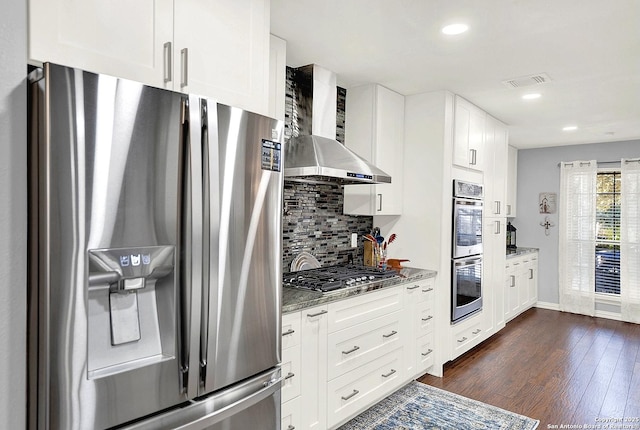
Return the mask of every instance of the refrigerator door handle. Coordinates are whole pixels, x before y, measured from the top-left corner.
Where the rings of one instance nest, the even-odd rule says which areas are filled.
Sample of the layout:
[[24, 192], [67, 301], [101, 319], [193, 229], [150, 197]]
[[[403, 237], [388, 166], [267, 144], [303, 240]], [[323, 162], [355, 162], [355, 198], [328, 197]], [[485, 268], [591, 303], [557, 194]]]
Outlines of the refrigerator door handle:
[[[205, 364], [215, 357], [217, 325], [218, 289], [220, 252], [219, 248], [220, 226], [220, 191], [219, 187], [220, 167], [218, 136], [218, 123], [217, 102], [208, 98], [204, 103], [205, 108], [202, 113], [203, 123], [202, 155], [203, 163], [203, 195], [204, 229], [203, 233], [204, 243], [204, 270], [202, 294], [203, 300], [203, 316], [201, 328], [202, 345], [201, 360]], [[204, 392], [208, 392], [213, 389], [213, 381], [210, 375], [208, 378], [205, 367], [201, 381], [204, 385]]]
[[185, 257], [181, 275], [184, 282], [184, 288], [181, 295], [182, 307], [181, 333], [183, 384], [182, 388], [190, 400], [198, 395], [199, 377], [199, 357], [201, 305], [203, 258], [202, 250], [203, 246], [202, 235], [203, 231], [202, 182], [201, 174], [202, 170], [201, 125], [200, 98], [191, 95], [183, 99], [183, 133], [185, 177], [185, 185], [183, 191], [184, 211], [184, 228], [182, 241], [184, 248]]
[[198, 419], [181, 426], [175, 428], [175, 430], [201, 430], [209, 428], [214, 424], [218, 423], [273, 395], [277, 391], [281, 389], [282, 376], [280, 378], [264, 383], [264, 387], [254, 393], [227, 406], [203, 416]]

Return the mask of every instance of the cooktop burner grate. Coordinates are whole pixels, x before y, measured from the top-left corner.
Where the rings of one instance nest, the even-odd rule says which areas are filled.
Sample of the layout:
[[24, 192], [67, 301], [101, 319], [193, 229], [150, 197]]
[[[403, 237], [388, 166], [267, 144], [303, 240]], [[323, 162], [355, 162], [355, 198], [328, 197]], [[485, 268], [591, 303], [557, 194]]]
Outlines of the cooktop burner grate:
[[397, 274], [394, 270], [380, 271], [372, 267], [355, 265], [342, 265], [338, 266], [331, 266], [293, 272], [283, 273], [283, 284], [286, 286], [323, 292], [327, 292], [358, 285], [362, 285], [381, 280], [395, 277]]

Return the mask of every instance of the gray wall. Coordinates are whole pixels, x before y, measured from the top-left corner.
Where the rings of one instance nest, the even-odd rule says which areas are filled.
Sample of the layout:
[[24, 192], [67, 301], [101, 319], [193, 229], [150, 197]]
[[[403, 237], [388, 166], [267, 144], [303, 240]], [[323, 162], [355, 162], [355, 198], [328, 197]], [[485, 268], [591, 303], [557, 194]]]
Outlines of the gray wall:
[[640, 140], [631, 141], [565, 146], [525, 150], [519, 150], [518, 157], [517, 216], [511, 221], [517, 229], [517, 242], [518, 246], [539, 248], [539, 302], [559, 304], [558, 285], [558, 213], [548, 215], [550, 220], [556, 225], [550, 228], [550, 236], [545, 236], [544, 229], [539, 223], [545, 220], [545, 215], [539, 213], [538, 198], [540, 192], [556, 192], [559, 201], [560, 170], [557, 164], [563, 161], [585, 160], [612, 161], [628, 158], [640, 157]]
[[0, 291], [0, 429], [25, 429], [26, 348], [26, 141], [26, 0], [3, 1], [0, 16], [0, 50], [2, 57], [0, 64]]

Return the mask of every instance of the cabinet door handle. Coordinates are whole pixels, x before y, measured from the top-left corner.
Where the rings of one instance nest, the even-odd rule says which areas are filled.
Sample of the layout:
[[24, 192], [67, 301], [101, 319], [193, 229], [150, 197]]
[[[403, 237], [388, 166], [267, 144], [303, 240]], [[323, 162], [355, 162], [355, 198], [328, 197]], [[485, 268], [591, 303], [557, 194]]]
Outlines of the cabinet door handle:
[[480, 329], [478, 329], [474, 331], [473, 330], [472, 334], [476, 335], [480, 333], [482, 330]]
[[284, 377], [284, 380], [287, 380], [295, 376], [295, 374], [290, 372]]
[[164, 84], [172, 81], [172, 42], [167, 42], [163, 45], [164, 47]]
[[427, 356], [433, 352], [433, 350], [432, 349], [428, 349], [425, 353], [421, 353], [421, 355], [426, 357]]
[[433, 291], [433, 288], [429, 287], [431, 288], [427, 288], [426, 290], [422, 290], [423, 293], [427, 293]]
[[421, 287], [419, 286], [421, 285], [416, 285], [412, 286], [408, 286], [407, 289], [409, 290], [413, 290]]
[[310, 318], [316, 317], [328, 313], [328, 311], [327, 310], [323, 310], [317, 313], [311, 314], [307, 314], [307, 317]]
[[511, 205], [509, 204], [505, 205], [507, 206], [507, 215], [511, 215]]
[[356, 346], [353, 347], [353, 348], [347, 351], [342, 351], [342, 354], [346, 354], [344, 355], [350, 354], [360, 349], [360, 347]]
[[377, 211], [382, 211], [382, 204], [383, 206], [382, 199], [383, 199], [382, 194], [377, 194], [378, 198], [378, 207]]
[[430, 320], [434, 317], [430, 315], [425, 318], [422, 318], [422, 321], [426, 321], [425, 322]]
[[500, 234], [501, 232], [500, 225], [500, 221], [495, 221], [495, 234]]
[[511, 284], [510, 287], [515, 287], [515, 275], [510, 275], [511, 280]]
[[187, 86], [188, 84], [188, 48], [183, 48], [181, 51], [181, 78], [180, 87], [183, 88]]
[[295, 426], [291, 425], [290, 424], [287, 428], [287, 430], [295, 430]]
[[341, 396], [342, 400], [348, 400], [355, 396], [355, 395], [359, 394], [359, 391], [354, 389], [352, 393], [346, 396]]
[[533, 273], [533, 269], [529, 269], [530, 273], [530, 275], [529, 279], [533, 279], [534, 277]]
[[458, 340], [456, 341], [459, 343], [461, 343], [467, 340], [467, 337], [464, 337]]
[[386, 378], [396, 373], [396, 370], [392, 369], [391, 369], [389, 373], [380, 375], [385, 378]]
[[471, 160], [470, 164], [472, 165], [476, 165], [477, 150], [475, 149], [470, 149], [471, 156]]
[[387, 334], [383, 334], [383, 338], [388, 338], [393, 336], [397, 334], [398, 332], [394, 330], [391, 333]]
[[501, 202], [499, 201], [495, 201], [495, 214], [500, 214], [501, 212]]
[[296, 332], [294, 331], [296, 330], [290, 329], [289, 330], [283, 333], [282, 334], [283, 337], [289, 335], [291, 335]]

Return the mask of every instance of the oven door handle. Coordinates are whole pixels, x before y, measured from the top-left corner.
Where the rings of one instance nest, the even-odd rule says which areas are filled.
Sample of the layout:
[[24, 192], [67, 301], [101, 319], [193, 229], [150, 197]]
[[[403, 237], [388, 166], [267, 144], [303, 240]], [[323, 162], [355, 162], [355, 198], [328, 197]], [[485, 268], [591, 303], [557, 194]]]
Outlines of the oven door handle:
[[459, 260], [454, 260], [454, 266], [457, 267], [462, 267], [476, 265], [481, 263], [483, 258], [479, 257], [474, 257], [476, 258], [470, 258]]

